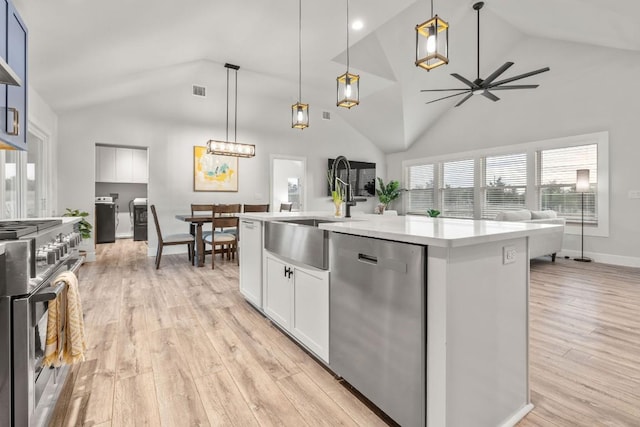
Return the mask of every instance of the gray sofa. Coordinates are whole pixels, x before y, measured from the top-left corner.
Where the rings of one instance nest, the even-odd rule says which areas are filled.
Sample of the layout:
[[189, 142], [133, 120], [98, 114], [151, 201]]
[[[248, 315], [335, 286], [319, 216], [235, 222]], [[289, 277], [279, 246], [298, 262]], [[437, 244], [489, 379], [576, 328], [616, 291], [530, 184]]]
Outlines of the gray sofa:
[[541, 211], [519, 210], [513, 211], [502, 211], [497, 214], [495, 218], [496, 221], [515, 221], [535, 223], [556, 224], [564, 226], [551, 234], [546, 234], [530, 238], [529, 251], [530, 259], [547, 255], [551, 256], [553, 262], [555, 262], [556, 255], [562, 248], [564, 233], [565, 218], [559, 218], [555, 211], [549, 210]]

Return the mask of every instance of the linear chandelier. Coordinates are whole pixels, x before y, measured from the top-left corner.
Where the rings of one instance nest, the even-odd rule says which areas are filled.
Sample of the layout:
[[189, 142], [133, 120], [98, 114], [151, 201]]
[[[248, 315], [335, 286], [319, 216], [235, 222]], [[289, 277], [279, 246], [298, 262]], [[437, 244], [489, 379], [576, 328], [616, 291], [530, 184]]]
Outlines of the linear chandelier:
[[[226, 136], [225, 141], [213, 140], [208, 140], [206, 153], [210, 154], [240, 157], [255, 157], [255, 145], [236, 142], [237, 132], [237, 73], [240, 67], [236, 65], [225, 63], [224, 66], [227, 70], [227, 81], [226, 116]], [[235, 70], [235, 91], [234, 102], [235, 106], [234, 119], [234, 142], [229, 141], [229, 70], [231, 69]]]
[[349, 72], [349, 0], [346, 0], [347, 5], [346, 9], [347, 27], [347, 35], [346, 39], [347, 43], [346, 56], [346, 61], [347, 69], [345, 73], [337, 77], [337, 106], [347, 108], [349, 109], [359, 104], [359, 75], [353, 74]]

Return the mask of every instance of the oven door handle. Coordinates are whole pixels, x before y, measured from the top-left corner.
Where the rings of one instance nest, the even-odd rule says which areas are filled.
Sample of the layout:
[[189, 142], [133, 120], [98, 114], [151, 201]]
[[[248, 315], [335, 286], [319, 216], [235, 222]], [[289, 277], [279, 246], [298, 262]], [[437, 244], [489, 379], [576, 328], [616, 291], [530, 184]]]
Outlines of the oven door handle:
[[32, 302], [43, 302], [50, 301], [56, 298], [67, 286], [65, 282], [61, 282], [55, 287], [47, 287], [32, 296], [31, 299]]

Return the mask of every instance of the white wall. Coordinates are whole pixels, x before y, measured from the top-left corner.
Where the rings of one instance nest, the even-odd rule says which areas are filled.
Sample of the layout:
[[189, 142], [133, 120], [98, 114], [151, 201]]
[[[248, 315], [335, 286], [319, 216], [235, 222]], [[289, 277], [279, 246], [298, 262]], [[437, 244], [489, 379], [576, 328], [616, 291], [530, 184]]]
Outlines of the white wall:
[[[638, 119], [640, 100], [636, 95], [640, 92], [640, 53], [532, 38], [527, 38], [503, 59], [516, 62], [506, 77], [546, 66], [550, 67], [551, 71], [517, 83], [540, 83], [538, 90], [500, 91], [501, 101], [494, 103], [483, 97], [473, 98], [461, 107], [451, 109], [406, 152], [387, 155], [387, 171], [390, 179], [402, 179], [402, 160], [427, 157], [601, 131], [609, 131], [610, 185], [610, 237], [597, 237], [585, 236], [585, 253], [602, 262], [640, 266], [640, 199], [628, 199], [627, 191], [640, 189], [640, 151]], [[579, 249], [580, 235], [565, 235], [564, 252], [572, 256]], [[485, 64], [480, 73], [486, 75], [500, 64]], [[461, 72], [450, 64], [446, 72]]]
[[[59, 123], [59, 207], [74, 207], [93, 213], [95, 165], [95, 143], [105, 143], [149, 147], [149, 177], [148, 192], [149, 204], [156, 204], [163, 233], [184, 233], [189, 227], [174, 218], [176, 214], [189, 212], [190, 203], [269, 203], [269, 191], [270, 155], [275, 154], [307, 157], [307, 209], [332, 211], [333, 206], [326, 194], [326, 172], [327, 158], [344, 155], [348, 158], [378, 163], [379, 176], [385, 177], [384, 154], [339, 118], [328, 121], [320, 120], [321, 107], [314, 110], [310, 127], [302, 131], [291, 129], [289, 99], [276, 101], [274, 105], [269, 105], [257, 95], [238, 105], [238, 141], [256, 144], [256, 157], [247, 159], [239, 159], [239, 192], [193, 192], [193, 145], [203, 145], [211, 138], [220, 139], [225, 137], [224, 92], [210, 95], [214, 101], [198, 99], [191, 95], [191, 82], [185, 85], [159, 88], [157, 92], [138, 95], [121, 101], [80, 110], [61, 113]], [[149, 253], [154, 255], [157, 238], [150, 218], [149, 241]], [[359, 203], [355, 210], [373, 211], [375, 199], [365, 203]], [[212, 112], [208, 102], [222, 102], [223, 109]], [[166, 247], [167, 253], [172, 250], [181, 251], [185, 249]], [[88, 220], [93, 223], [93, 214]]]

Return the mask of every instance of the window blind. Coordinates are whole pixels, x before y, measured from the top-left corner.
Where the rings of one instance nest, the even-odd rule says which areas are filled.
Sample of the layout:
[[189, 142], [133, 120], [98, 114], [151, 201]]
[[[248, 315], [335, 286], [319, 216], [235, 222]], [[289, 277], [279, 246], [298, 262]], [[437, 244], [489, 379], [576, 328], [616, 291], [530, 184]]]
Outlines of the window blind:
[[426, 213], [427, 210], [436, 208], [435, 203], [434, 172], [434, 164], [425, 164], [423, 165], [416, 165], [408, 167], [408, 185], [409, 193], [408, 202], [409, 204], [407, 209], [408, 213]]
[[538, 151], [539, 169], [539, 177], [538, 184], [540, 196], [540, 205], [542, 209], [552, 209], [569, 221], [580, 222], [582, 214], [582, 193], [577, 193], [575, 187], [578, 169], [590, 169], [589, 177], [590, 187], [589, 191], [584, 193], [584, 216], [585, 222], [596, 224], [598, 220], [597, 207], [597, 184], [598, 180], [597, 161], [597, 144], [585, 145]]
[[441, 190], [442, 196], [442, 215], [445, 217], [462, 218], [473, 218], [474, 214], [474, 159], [466, 159], [464, 160], [452, 161], [443, 163], [442, 182]]
[[496, 156], [488, 156], [482, 159], [484, 180], [482, 189], [483, 195], [482, 218], [493, 219], [499, 211], [522, 209], [525, 207], [525, 202], [527, 179], [527, 158], [526, 153], [513, 154]]

